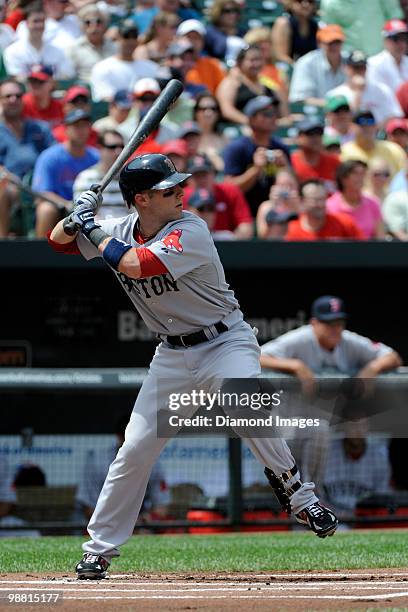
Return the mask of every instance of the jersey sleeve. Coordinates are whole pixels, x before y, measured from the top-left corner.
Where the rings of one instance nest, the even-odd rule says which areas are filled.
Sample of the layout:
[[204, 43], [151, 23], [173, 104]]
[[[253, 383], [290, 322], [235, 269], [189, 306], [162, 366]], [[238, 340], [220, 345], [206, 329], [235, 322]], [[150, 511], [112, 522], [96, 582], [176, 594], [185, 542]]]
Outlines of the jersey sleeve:
[[352, 332], [349, 332], [346, 336], [349, 349], [353, 356], [357, 367], [363, 367], [373, 360], [377, 358], [392, 352], [393, 349], [380, 342], [375, 342], [370, 339]]
[[197, 217], [196, 219], [173, 224], [165, 235], [159, 240], [146, 247], [149, 250], [161, 261], [175, 280], [197, 268], [212, 261], [215, 248], [206, 224]]

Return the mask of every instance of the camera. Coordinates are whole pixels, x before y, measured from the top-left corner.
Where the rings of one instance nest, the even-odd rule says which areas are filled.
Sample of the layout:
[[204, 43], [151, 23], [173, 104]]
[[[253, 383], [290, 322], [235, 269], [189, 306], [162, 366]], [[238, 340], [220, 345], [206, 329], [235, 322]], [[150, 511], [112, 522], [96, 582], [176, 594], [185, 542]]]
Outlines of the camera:
[[267, 149], [269, 150], [266, 150], [266, 157], [268, 161], [268, 162], [272, 162], [276, 161], [277, 154], [276, 151]]

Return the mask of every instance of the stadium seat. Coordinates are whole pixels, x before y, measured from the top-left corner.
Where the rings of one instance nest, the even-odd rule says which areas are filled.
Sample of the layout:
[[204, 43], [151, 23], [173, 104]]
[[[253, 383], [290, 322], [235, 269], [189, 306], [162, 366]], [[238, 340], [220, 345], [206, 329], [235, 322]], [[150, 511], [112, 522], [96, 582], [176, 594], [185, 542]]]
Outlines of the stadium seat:
[[44, 487], [39, 486], [35, 487], [16, 487], [17, 501], [15, 515], [29, 523], [51, 521], [59, 522], [69, 520], [74, 509], [75, 494], [76, 486], [48, 486]]

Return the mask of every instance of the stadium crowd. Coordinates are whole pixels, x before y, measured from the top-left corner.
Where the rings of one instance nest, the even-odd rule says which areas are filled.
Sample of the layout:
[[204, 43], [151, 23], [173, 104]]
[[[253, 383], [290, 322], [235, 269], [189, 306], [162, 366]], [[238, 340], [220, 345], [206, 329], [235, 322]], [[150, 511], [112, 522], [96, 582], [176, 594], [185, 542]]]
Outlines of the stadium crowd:
[[[100, 0], [0, 0], [0, 237], [43, 237], [70, 208], [75, 195], [99, 179], [117, 156], [135, 128], [171, 77], [184, 82], [184, 92], [158, 128], [137, 151], [168, 154], [180, 170], [193, 172], [186, 189], [185, 208], [205, 218], [217, 240], [258, 238], [267, 240], [376, 239], [408, 239], [407, 151], [408, 147], [408, 48], [407, 3], [399, 0], [362, 0], [345, 5], [339, 0], [250, 0]], [[116, 181], [111, 183], [99, 216], [122, 216], [127, 213]]]

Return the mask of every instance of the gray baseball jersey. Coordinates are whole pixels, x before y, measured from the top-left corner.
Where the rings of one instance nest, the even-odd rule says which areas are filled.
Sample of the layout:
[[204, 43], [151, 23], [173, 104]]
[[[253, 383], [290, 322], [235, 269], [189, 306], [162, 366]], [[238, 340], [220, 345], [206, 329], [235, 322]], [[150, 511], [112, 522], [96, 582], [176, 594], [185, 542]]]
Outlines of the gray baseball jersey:
[[348, 330], [343, 330], [341, 341], [333, 351], [325, 350], [318, 342], [314, 333], [312, 326], [308, 324], [285, 334], [264, 344], [261, 348], [261, 354], [282, 358], [288, 358], [301, 359], [315, 374], [327, 373], [331, 371], [352, 375], [356, 374], [361, 368], [374, 359], [391, 352], [391, 348], [381, 343], [375, 343], [371, 340]]
[[[212, 238], [205, 222], [196, 215], [183, 211], [181, 219], [169, 222], [149, 241], [140, 246], [134, 239], [133, 230], [137, 217], [137, 213], [118, 219], [102, 220], [100, 224], [104, 231], [118, 239], [122, 240], [136, 248], [143, 246], [152, 251], [168, 269], [169, 273], [146, 278], [132, 279], [121, 273], [115, 272], [116, 276], [137, 309], [149, 329], [158, 334], [169, 335], [188, 334], [214, 324], [234, 311], [240, 312], [238, 303], [233, 292], [226, 283], [224, 271]], [[80, 234], [77, 238], [77, 244], [83, 256], [87, 259], [102, 256], [96, 247]]]

